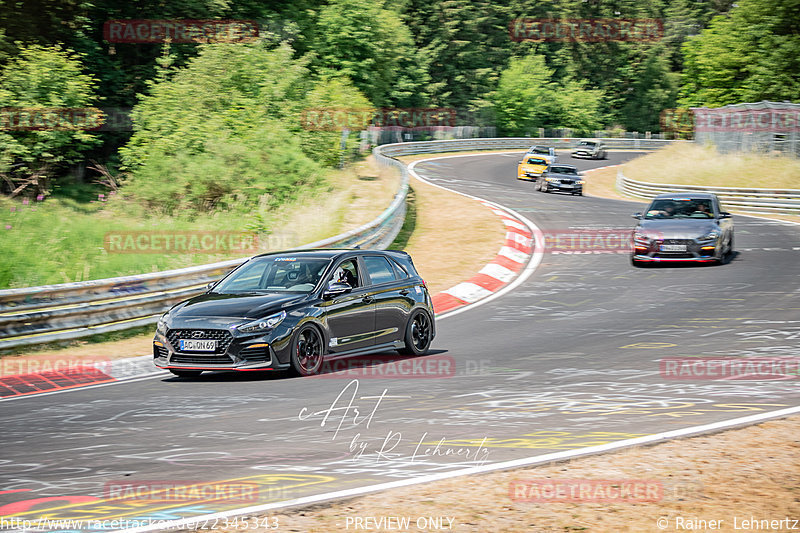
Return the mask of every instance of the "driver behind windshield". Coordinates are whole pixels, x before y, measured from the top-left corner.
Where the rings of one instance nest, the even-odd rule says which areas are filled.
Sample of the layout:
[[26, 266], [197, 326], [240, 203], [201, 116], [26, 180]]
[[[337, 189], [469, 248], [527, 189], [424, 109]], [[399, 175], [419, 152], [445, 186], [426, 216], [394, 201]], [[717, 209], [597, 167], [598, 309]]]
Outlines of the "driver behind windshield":
[[672, 218], [676, 213], [676, 206], [672, 201], [666, 200], [660, 200], [658, 201], [654, 201], [647, 213], [647, 218]]

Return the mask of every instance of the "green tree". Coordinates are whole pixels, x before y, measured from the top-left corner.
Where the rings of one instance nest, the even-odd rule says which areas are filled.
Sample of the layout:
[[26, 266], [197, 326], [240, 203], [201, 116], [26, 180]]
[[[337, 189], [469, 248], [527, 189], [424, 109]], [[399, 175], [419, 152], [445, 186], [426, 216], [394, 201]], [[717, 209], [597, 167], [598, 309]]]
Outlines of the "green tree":
[[665, 46], [653, 46], [645, 54], [643, 58], [631, 67], [632, 75], [630, 95], [624, 101], [620, 113], [623, 122], [628, 129], [640, 132], [653, 131], [660, 131], [660, 117], [662, 110], [676, 107], [680, 80], [680, 73], [670, 71], [669, 62]]
[[[100, 141], [87, 127], [95, 123], [77, 121], [85, 113], [78, 111], [94, 104], [96, 79], [84, 73], [80, 57], [72, 51], [58, 46], [31, 45], [20, 48], [19, 52], [0, 72], [0, 101], [8, 114], [6, 119], [14, 123], [6, 131], [0, 130], [0, 170], [12, 195], [33, 189], [39, 194], [47, 194], [52, 179], [69, 165], [81, 161], [85, 152]], [[26, 119], [25, 116], [37, 116], [38, 120]], [[29, 124], [15, 123], [27, 120]]]
[[559, 87], [556, 92], [557, 114], [560, 119], [559, 123], [554, 125], [572, 129], [577, 133], [590, 134], [602, 126], [600, 110], [604, 92], [596, 89], [586, 89], [584, 82], [570, 80]]
[[684, 44], [683, 103], [688, 106], [721, 106], [734, 103], [774, 100], [800, 101], [800, 16], [800, 0], [741, 0], [728, 14], [715, 17], [707, 28]]
[[532, 132], [537, 128], [549, 126], [558, 106], [555, 84], [551, 80], [553, 71], [546, 66], [544, 57], [532, 54], [521, 58], [512, 58], [507, 68], [501, 73], [496, 91], [491, 98], [495, 106], [498, 125], [502, 132], [509, 135], [524, 135]]
[[248, 206], [266, 203], [272, 206], [291, 200], [304, 185], [317, 183], [322, 177], [324, 164], [336, 161], [338, 133], [311, 131], [302, 125], [303, 112], [309, 107], [333, 104], [369, 105], [368, 101], [344, 78], [318, 83], [310, 76], [306, 60], [293, 58], [293, 50], [286, 45], [270, 50], [261, 45], [210, 44], [200, 46], [199, 55], [180, 68], [166, 69], [167, 57], [157, 80], [150, 83], [150, 91], [133, 110], [134, 132], [129, 143], [119, 151], [130, 175], [124, 190], [157, 210], [169, 213], [185, 209], [191, 212], [219, 208], [249, 210]]
[[586, 132], [597, 129], [600, 125], [600, 106], [603, 91], [586, 89], [583, 82], [570, 80], [560, 84], [553, 81], [553, 69], [548, 68], [544, 56], [531, 54], [521, 58], [512, 58], [508, 66], [501, 74], [497, 89], [490, 97], [494, 104], [499, 128], [504, 134], [511, 135], [535, 134], [536, 128], [549, 128], [564, 127]]
[[382, 7], [382, 3], [371, 0], [334, 0], [321, 8], [316, 29], [316, 39], [313, 49], [318, 56], [314, 63], [315, 68], [326, 77], [345, 76], [378, 107], [420, 105], [425, 98], [420, 98], [425, 82], [425, 68], [419, 64], [424, 60], [416, 52], [411, 34], [396, 11]]
[[508, 32], [510, 10], [499, 3], [483, 0], [410, 0], [404, 11], [404, 16], [413, 33], [417, 48], [425, 58], [431, 81], [428, 86], [433, 105], [467, 109], [482, 105], [482, 101], [497, 85], [500, 73], [507, 63], [511, 54], [511, 43]]

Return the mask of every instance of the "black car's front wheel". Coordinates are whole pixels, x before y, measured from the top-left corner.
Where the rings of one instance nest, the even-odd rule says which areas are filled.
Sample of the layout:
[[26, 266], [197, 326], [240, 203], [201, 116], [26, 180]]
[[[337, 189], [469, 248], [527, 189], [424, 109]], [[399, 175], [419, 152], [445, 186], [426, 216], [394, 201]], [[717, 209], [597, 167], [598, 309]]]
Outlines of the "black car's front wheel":
[[405, 344], [404, 348], [398, 350], [401, 354], [417, 356], [424, 355], [429, 349], [432, 339], [433, 328], [432, 321], [428, 313], [422, 310], [417, 310], [410, 317], [406, 327], [406, 331], [404, 339]]
[[317, 328], [308, 324], [299, 329], [294, 336], [292, 348], [291, 363], [294, 370], [299, 375], [304, 376], [316, 374], [322, 366], [324, 352], [322, 336]]

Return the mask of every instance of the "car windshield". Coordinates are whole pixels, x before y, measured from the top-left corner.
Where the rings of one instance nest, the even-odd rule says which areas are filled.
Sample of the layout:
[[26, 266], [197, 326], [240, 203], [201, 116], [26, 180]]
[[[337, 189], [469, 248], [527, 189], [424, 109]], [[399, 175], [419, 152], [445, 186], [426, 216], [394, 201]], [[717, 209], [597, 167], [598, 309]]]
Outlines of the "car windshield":
[[313, 290], [330, 261], [330, 259], [287, 255], [256, 257], [238, 269], [214, 288], [212, 293], [234, 294], [258, 292], [309, 292]]
[[563, 167], [555, 166], [550, 169], [551, 173], [565, 174], [574, 175], [578, 175], [577, 169], [572, 167]]
[[658, 199], [653, 201], [650, 205], [645, 215], [645, 219], [695, 218], [700, 219], [713, 218], [713, 211], [710, 199], [675, 198], [673, 199]]
[[538, 147], [534, 147], [531, 149], [531, 153], [549, 155], [550, 153], [549, 149], [548, 148]]
[[527, 160], [527, 164], [538, 165], [545, 165], [548, 163], [544, 160], [539, 158], [530, 158]]
[[595, 145], [595, 143], [593, 142], [585, 141], [581, 141], [578, 146], [594, 147]]

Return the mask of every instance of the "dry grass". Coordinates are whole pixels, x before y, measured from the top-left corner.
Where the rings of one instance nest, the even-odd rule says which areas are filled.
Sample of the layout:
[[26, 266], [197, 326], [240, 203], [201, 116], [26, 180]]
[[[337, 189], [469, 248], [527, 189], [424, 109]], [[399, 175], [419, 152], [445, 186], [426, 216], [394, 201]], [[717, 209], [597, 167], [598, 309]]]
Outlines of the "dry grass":
[[[347, 501], [276, 514], [281, 531], [324, 532], [345, 530], [347, 517], [410, 516], [412, 525], [418, 517], [454, 517], [453, 532], [557, 532], [574, 531], [603, 532], [706, 531], [712, 528], [677, 528], [675, 518], [722, 520], [721, 527], [715, 531], [753, 531], [748, 527], [742, 528], [742, 519], [767, 519], [800, 518], [800, 416], [713, 435], [675, 441], [647, 448], [638, 448], [540, 467], [458, 478], [417, 486], [390, 490]], [[663, 497], [654, 503], [534, 503], [511, 500], [509, 489], [511, 481], [532, 479], [567, 480], [652, 480], [662, 484]], [[667, 518], [667, 528], [661, 529], [656, 525], [659, 518]], [[734, 530], [734, 517], [739, 528]], [[785, 526], [780, 531], [790, 530]]]
[[[596, 197], [627, 200], [635, 200], [639, 201], [643, 204], [647, 203], [647, 199], [640, 199], [622, 195], [617, 190], [615, 186], [618, 168], [603, 168], [595, 170], [586, 171], [586, 184], [584, 187], [585, 194]], [[800, 215], [780, 214], [759, 214], [755, 216], [785, 221], [800, 223]], [[663, 150], [637, 159], [624, 165], [625, 176], [629, 176], [628, 166], [635, 163], [638, 164], [648, 157], [658, 154], [668, 149]], [[748, 212], [729, 208], [733, 213], [748, 214]], [[662, 182], [681, 183], [676, 179], [667, 179]], [[663, 161], [658, 164], [669, 164]], [[701, 184], [699, 183], [687, 183], [688, 184]]]
[[296, 203], [281, 208], [271, 217], [277, 220], [270, 244], [269, 250], [293, 248], [351, 230], [374, 219], [391, 203], [400, 182], [400, 173], [397, 169], [379, 166], [371, 155], [366, 160], [332, 173], [324, 190], [314, 192]]
[[744, 153], [720, 154], [714, 148], [687, 142], [674, 144], [624, 164], [625, 177], [646, 182], [733, 187], [800, 188], [800, 159], [783, 156], [772, 156]]
[[505, 241], [505, 229], [499, 217], [475, 200], [414, 180], [412, 184], [416, 198], [417, 212], [416, 227], [405, 248], [411, 255], [418, 270], [427, 283], [431, 294], [435, 294], [471, 277], [493, 259]]

